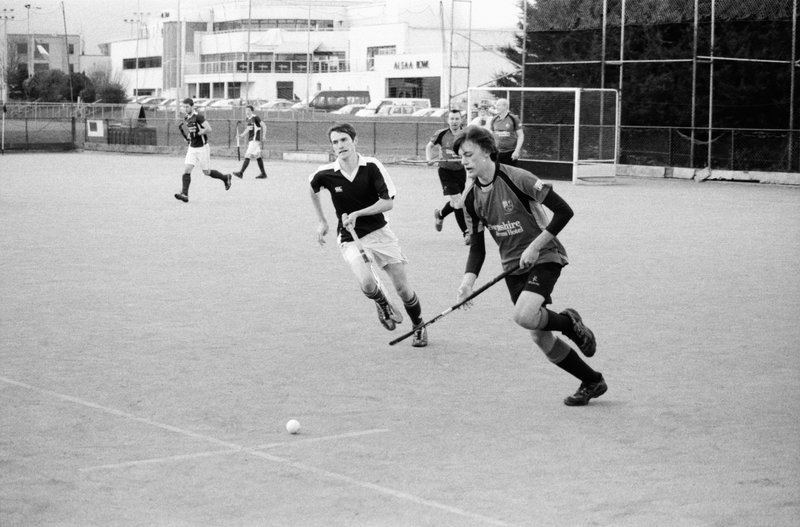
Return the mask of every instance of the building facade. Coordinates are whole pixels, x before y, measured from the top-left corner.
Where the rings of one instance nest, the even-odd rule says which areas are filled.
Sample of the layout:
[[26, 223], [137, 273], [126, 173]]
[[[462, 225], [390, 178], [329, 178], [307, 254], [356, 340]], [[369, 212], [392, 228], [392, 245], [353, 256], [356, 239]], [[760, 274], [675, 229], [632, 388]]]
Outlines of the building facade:
[[9, 64], [18, 63], [26, 67], [29, 77], [39, 72], [54, 69], [71, 73], [80, 71], [80, 35], [38, 34], [8, 34], [6, 56]]
[[407, 2], [392, 0], [355, 5], [315, 6], [290, 0], [249, 6], [240, 3], [192, 12], [165, 11], [152, 19], [144, 21], [136, 37], [107, 43], [112, 71], [120, 73], [129, 95], [257, 99], [308, 99], [321, 90], [368, 90], [373, 99], [384, 97], [428, 97], [435, 107], [466, 101], [466, 87], [485, 83], [516, 68], [497, 49], [513, 41], [513, 26], [506, 29], [482, 27], [472, 21], [468, 2], [453, 2], [449, 12], [440, 12], [440, 2], [426, 1], [423, 10], [409, 10]]

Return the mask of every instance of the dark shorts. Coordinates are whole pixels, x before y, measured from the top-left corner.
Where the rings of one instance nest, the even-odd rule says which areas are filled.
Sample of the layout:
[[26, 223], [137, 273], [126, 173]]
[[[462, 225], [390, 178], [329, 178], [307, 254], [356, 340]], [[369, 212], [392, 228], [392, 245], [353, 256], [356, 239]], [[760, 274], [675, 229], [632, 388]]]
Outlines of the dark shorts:
[[512, 301], [515, 304], [523, 291], [529, 291], [540, 295], [545, 298], [544, 305], [552, 303], [551, 294], [563, 268], [562, 264], [551, 262], [535, 265], [528, 273], [524, 273], [517, 275], [508, 275], [505, 279]]
[[461, 193], [464, 191], [466, 182], [466, 173], [464, 169], [461, 169], [456, 171], [447, 169], [439, 168], [438, 171], [439, 178], [443, 189], [443, 195], [449, 196]]
[[513, 151], [509, 151], [507, 152], [498, 152], [497, 158], [497, 162], [503, 164], [514, 166], [516, 166], [516, 160], [513, 160], [512, 157]]

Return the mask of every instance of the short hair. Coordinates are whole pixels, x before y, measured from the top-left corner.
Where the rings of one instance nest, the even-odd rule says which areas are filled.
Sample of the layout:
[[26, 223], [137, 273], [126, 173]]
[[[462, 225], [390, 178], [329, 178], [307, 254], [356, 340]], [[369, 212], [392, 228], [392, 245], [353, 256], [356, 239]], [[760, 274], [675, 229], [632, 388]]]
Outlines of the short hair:
[[193, 99], [189, 98], [184, 98], [186, 99], [183, 99], [182, 103], [185, 104], [192, 106], [194, 105], [194, 103]]
[[356, 137], [356, 131], [353, 125], [349, 123], [334, 123], [328, 130], [327, 135], [330, 141], [330, 134], [334, 132], [344, 133], [350, 136], [353, 141]]
[[251, 109], [249, 110], [254, 111], [254, 106], [252, 105], [248, 105], [247, 104], [246, 109]]
[[456, 113], [460, 115], [461, 117], [462, 113], [461, 110], [460, 110], [456, 108], [451, 108], [449, 111], [450, 114]]
[[484, 151], [490, 154], [490, 159], [495, 160], [497, 155], [497, 148], [495, 138], [492, 132], [483, 127], [475, 125], [468, 125], [455, 139], [453, 145], [453, 150], [458, 156], [461, 145], [466, 141], [471, 141]]

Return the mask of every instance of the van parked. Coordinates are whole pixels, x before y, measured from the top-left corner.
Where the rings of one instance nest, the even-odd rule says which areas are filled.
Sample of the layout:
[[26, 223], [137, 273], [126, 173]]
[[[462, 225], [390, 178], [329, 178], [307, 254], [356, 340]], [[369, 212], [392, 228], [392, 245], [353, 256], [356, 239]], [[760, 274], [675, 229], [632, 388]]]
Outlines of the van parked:
[[332, 111], [337, 110], [349, 104], [366, 104], [370, 102], [370, 98], [369, 91], [337, 90], [327, 90], [318, 92], [311, 100], [308, 104], [308, 109], [323, 111]]
[[430, 99], [416, 98], [384, 98], [370, 103], [363, 109], [356, 113], [357, 116], [394, 115], [409, 115], [418, 110], [431, 107]]

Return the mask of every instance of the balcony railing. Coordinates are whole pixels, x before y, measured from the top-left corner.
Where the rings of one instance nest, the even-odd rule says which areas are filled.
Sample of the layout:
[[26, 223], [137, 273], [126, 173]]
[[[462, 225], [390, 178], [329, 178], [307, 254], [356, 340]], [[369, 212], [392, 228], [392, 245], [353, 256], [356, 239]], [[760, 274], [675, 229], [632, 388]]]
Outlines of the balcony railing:
[[[243, 60], [223, 61], [213, 62], [191, 63], [185, 65], [185, 73], [189, 75], [196, 74], [248, 73], [248, 62]], [[273, 61], [249, 61], [249, 70], [250, 74], [265, 73], [307, 73], [309, 65], [307, 61], [297, 61], [275, 60]], [[327, 61], [312, 60], [310, 64], [312, 73], [337, 73], [350, 71], [350, 65], [348, 61]]]

